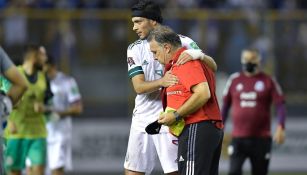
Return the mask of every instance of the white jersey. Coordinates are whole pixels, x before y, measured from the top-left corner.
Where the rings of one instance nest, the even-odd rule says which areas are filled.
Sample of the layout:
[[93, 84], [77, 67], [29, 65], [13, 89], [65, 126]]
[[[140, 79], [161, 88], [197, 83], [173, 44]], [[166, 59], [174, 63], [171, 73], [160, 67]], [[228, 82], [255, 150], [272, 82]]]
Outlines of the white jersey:
[[[58, 72], [53, 80], [50, 81], [50, 86], [51, 90], [54, 95], [52, 101], [52, 106], [58, 111], [63, 111], [67, 109], [71, 104], [72, 103], [77, 101], [81, 99], [81, 96], [76, 82], [75, 79], [60, 72]], [[47, 139], [49, 140], [47, 141], [53, 141], [60, 140], [71, 137], [72, 122], [70, 116], [69, 116], [56, 120], [49, 120], [47, 123], [48, 135]]]
[[[149, 43], [145, 40], [138, 40], [128, 46], [127, 53], [128, 73], [129, 79], [139, 74], [144, 74], [145, 78], [145, 81], [153, 81], [162, 78], [163, 74], [164, 67], [156, 60], [154, 60], [154, 57], [150, 49]], [[132, 123], [131, 127], [140, 131], [145, 132], [145, 127], [150, 123], [156, 120], [161, 112], [163, 111], [162, 103], [160, 97], [160, 90], [149, 93], [143, 94], [137, 94], [135, 101], [135, 107], [133, 113]], [[197, 45], [194, 41], [187, 37], [179, 35], [183, 46], [189, 49], [193, 48], [194, 49], [199, 49]], [[167, 127], [162, 127], [160, 132], [168, 132]]]

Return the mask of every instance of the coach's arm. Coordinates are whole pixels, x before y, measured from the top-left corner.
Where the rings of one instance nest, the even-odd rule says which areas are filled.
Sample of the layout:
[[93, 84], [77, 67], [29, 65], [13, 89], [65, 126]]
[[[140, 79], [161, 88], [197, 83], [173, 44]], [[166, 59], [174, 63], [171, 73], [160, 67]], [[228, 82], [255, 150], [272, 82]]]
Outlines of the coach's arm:
[[[211, 95], [209, 87], [207, 82], [202, 82], [192, 87], [191, 90], [193, 92], [191, 96], [181, 107], [177, 109], [179, 116], [185, 117], [193, 113], [203, 106], [211, 97]], [[174, 123], [176, 119], [174, 113], [165, 113], [159, 117], [159, 121], [158, 122], [165, 125], [170, 125]]]

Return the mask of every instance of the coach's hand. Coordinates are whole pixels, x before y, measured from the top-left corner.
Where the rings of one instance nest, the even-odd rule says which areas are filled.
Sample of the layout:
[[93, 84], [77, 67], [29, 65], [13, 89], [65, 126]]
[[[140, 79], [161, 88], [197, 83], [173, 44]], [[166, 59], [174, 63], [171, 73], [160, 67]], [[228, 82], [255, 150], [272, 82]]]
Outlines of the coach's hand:
[[278, 144], [283, 144], [285, 140], [285, 133], [284, 129], [280, 126], [278, 126], [274, 135], [274, 141]]
[[169, 112], [171, 113], [164, 113], [159, 116], [158, 123], [168, 126], [172, 125], [176, 120], [176, 118], [173, 112]]
[[163, 77], [160, 79], [161, 83], [160, 82], [161, 86], [166, 87], [172, 86], [178, 83], [178, 78], [174, 75], [170, 72], [172, 71], [167, 71], [164, 76], [165, 77]]

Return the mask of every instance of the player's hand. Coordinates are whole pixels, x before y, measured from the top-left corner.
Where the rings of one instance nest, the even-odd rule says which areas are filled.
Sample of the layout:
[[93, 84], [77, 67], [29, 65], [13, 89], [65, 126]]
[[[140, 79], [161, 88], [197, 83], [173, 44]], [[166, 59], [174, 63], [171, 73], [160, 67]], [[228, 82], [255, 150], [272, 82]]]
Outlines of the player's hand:
[[285, 133], [284, 129], [280, 126], [278, 126], [275, 132], [274, 137], [275, 138], [273, 138], [276, 143], [279, 144], [283, 144], [285, 140]]
[[9, 121], [7, 126], [9, 130], [10, 133], [12, 134], [16, 134], [17, 132], [17, 128], [15, 123], [10, 121]]
[[174, 75], [170, 72], [172, 71], [167, 71], [164, 76], [165, 77], [163, 77], [159, 80], [161, 80], [161, 86], [166, 87], [172, 86], [178, 83], [178, 78]]
[[169, 112], [171, 113], [164, 113], [159, 116], [158, 123], [168, 126], [172, 125], [176, 120], [176, 118], [173, 112]]
[[187, 62], [193, 60], [193, 57], [187, 53], [183, 52], [183, 54], [182, 52], [178, 59], [176, 63], [177, 65], [181, 65], [186, 63]]
[[45, 105], [43, 103], [39, 102], [35, 102], [34, 105], [34, 110], [36, 113], [40, 113], [45, 112]]

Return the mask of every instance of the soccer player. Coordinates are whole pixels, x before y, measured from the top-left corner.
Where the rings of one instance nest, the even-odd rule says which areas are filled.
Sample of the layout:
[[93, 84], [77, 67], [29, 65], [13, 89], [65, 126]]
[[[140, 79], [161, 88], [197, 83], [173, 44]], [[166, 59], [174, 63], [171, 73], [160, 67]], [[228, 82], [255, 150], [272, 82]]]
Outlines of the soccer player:
[[[136, 32], [140, 39], [130, 45], [127, 50], [128, 75], [132, 82], [134, 89], [137, 94], [135, 101], [128, 145], [124, 166], [126, 175], [144, 175], [145, 173], [150, 174], [154, 167], [158, 157], [165, 174], [176, 175], [178, 168], [176, 160], [177, 158], [177, 143], [178, 139], [169, 133], [168, 128], [164, 126], [161, 129], [159, 134], [155, 135], [150, 135], [145, 132], [145, 127], [150, 123], [158, 119], [159, 113], [163, 111], [160, 95], [160, 88], [169, 86], [177, 83], [177, 78], [169, 73], [167, 73], [163, 77], [163, 67], [159, 62], [155, 61], [153, 55], [149, 49], [149, 45], [146, 39], [150, 31], [161, 25], [162, 19], [160, 7], [154, 2], [149, 0], [139, 0], [132, 8], [132, 14], [133, 30]], [[186, 52], [182, 54], [182, 58], [190, 58], [192, 54], [194, 59], [198, 59], [202, 57], [206, 63], [210, 64], [213, 69], [216, 69], [216, 65], [212, 58], [204, 55], [193, 40], [184, 36], [180, 36], [183, 45], [190, 49]], [[183, 61], [179, 61], [181, 64], [187, 60]]]
[[46, 108], [48, 108], [47, 121], [47, 128], [48, 134], [47, 139], [48, 149], [48, 168], [51, 169], [52, 175], [64, 175], [64, 170], [71, 170], [72, 168], [71, 138], [72, 126], [72, 121], [71, 117], [81, 114], [83, 108], [81, 100], [81, 96], [79, 92], [79, 89], [75, 80], [73, 77], [66, 75], [58, 70], [55, 62], [52, 57], [48, 57], [48, 60], [45, 66], [45, 70], [50, 81], [50, 85], [53, 96], [51, 104]]
[[215, 77], [213, 71], [198, 60], [191, 61], [181, 65], [176, 65], [179, 55], [187, 49], [182, 46], [179, 36], [167, 27], [158, 27], [151, 31], [147, 38], [152, 52], [156, 60], [165, 65], [166, 71], [170, 70], [173, 74], [177, 76], [179, 80], [177, 84], [167, 87], [163, 92], [166, 101], [163, 101], [164, 108], [168, 107], [176, 111], [160, 114], [158, 122], [164, 125], [169, 126], [182, 119], [186, 122], [182, 132], [179, 136], [178, 151], [177, 157], [178, 163], [178, 171], [180, 175], [218, 175], [219, 160], [221, 151], [223, 136], [223, 124], [215, 92]]
[[[1, 78], [3, 82], [8, 80], [11, 82], [11, 86], [9, 90], [1, 86], [1, 89], [5, 91], [6, 90], [7, 95], [3, 94], [0, 95], [0, 124], [2, 125], [2, 122], [4, 122], [4, 117], [5, 117], [10, 114], [9, 113], [12, 107], [12, 103], [15, 105], [19, 100], [27, 89], [27, 85], [25, 80], [21, 73], [19, 72], [14, 64], [2, 48], [1, 46], [0, 49], [0, 70]], [[2, 141], [2, 126], [1, 126], [0, 131], [0, 175], [4, 174], [3, 158]]]
[[242, 166], [246, 159], [250, 159], [253, 175], [267, 175], [269, 163], [271, 156], [271, 148], [272, 144], [271, 133], [271, 106], [273, 102], [275, 103], [277, 112], [279, 119], [278, 125], [275, 134], [275, 141], [279, 144], [283, 143], [285, 138], [284, 132], [285, 122], [285, 99], [280, 87], [274, 78], [272, 78], [261, 71], [260, 66], [260, 57], [258, 51], [254, 49], [244, 49], [241, 55], [242, 72], [238, 72], [231, 75], [227, 83], [223, 93], [223, 103], [222, 112], [223, 120], [225, 123], [228, 116], [228, 112], [231, 106], [232, 108], [232, 112], [231, 114], [233, 127], [232, 134], [232, 141], [228, 149], [228, 152], [230, 156], [230, 166], [229, 175], [242, 175]]
[[30, 162], [30, 168], [31, 174], [39, 175], [43, 175], [46, 158], [46, 130], [43, 107], [42, 109], [44, 101], [46, 101], [52, 96], [48, 87], [48, 83], [45, 74], [41, 71], [47, 58], [45, 48], [37, 45], [28, 45], [25, 50], [24, 57], [24, 61], [22, 65], [18, 67], [19, 72], [21, 73], [26, 80], [28, 87], [27, 91], [25, 92], [20, 101], [13, 110], [8, 119], [8, 123], [4, 133], [6, 139], [5, 162], [6, 170], [9, 175], [20, 175], [25, 166], [26, 158], [28, 158]]

